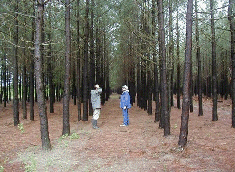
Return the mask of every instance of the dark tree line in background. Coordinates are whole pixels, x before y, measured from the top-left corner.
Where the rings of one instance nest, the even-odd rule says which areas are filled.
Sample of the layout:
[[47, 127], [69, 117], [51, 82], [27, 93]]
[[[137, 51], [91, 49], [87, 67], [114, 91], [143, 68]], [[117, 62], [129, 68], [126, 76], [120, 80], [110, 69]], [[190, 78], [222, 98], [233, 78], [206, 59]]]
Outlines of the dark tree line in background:
[[[0, 30], [0, 58], [1, 82], [0, 103], [5, 107], [13, 98], [13, 118], [15, 127], [20, 123], [19, 107], [23, 108], [23, 119], [28, 119], [27, 114], [30, 113], [30, 120], [34, 121], [34, 103], [38, 102], [41, 129], [42, 143], [44, 149], [51, 149], [48, 128], [46, 105], [46, 101], [49, 101], [49, 112], [54, 114], [54, 102], [63, 100], [63, 129], [62, 134], [70, 134], [69, 113], [70, 97], [78, 108], [77, 119], [87, 121], [92, 112], [90, 97], [90, 91], [96, 83], [104, 89], [100, 99], [103, 106], [108, 100], [112, 90], [120, 93], [121, 86], [125, 84], [129, 86], [132, 104], [136, 103], [138, 107], [146, 110], [149, 115], [155, 114], [155, 122], [159, 122], [159, 127], [164, 129], [164, 136], [170, 135], [170, 115], [171, 107], [175, 105], [179, 110], [182, 104], [182, 120], [179, 141], [179, 146], [184, 147], [187, 142], [189, 112], [193, 112], [193, 97], [197, 95], [199, 111], [198, 115], [203, 116], [202, 97], [211, 98], [213, 103], [212, 112], [212, 121], [218, 121], [217, 104], [218, 99], [232, 98], [232, 127], [235, 127], [235, 89], [234, 30], [235, 26], [234, 15], [234, 2], [228, 0], [220, 4], [214, 0], [208, 0], [208, 3], [204, 3], [205, 8], [201, 6], [203, 2], [199, 0], [178, 1], [174, 0], [142, 0], [138, 1], [128, 0], [121, 1], [116, 0], [108, 1], [101, 0], [71, 1], [47, 1], [39, 0], [34, 2], [26, 0], [22, 1], [17, 0], [11, 1], [2, 0], [0, 8], [0, 15], [2, 22]], [[27, 110], [27, 101], [30, 105], [30, 110]], [[174, 101], [174, 93], [176, 97], [176, 106]]]

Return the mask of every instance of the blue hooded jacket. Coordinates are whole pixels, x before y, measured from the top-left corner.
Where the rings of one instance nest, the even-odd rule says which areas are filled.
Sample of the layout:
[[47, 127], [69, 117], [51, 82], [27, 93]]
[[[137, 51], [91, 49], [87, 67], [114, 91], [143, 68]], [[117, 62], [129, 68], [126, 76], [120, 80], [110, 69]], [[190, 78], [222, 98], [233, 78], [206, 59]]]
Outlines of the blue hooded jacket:
[[123, 109], [126, 105], [127, 110], [128, 109], [131, 108], [130, 100], [130, 96], [128, 91], [124, 91], [121, 96], [120, 107], [121, 108]]

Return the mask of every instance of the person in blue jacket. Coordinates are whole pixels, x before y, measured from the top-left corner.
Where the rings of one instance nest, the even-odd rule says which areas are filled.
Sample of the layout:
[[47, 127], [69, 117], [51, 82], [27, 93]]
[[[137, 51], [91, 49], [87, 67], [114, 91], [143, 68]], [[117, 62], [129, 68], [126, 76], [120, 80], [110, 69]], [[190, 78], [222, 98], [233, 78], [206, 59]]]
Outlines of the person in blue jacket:
[[119, 126], [127, 126], [129, 125], [129, 121], [128, 110], [129, 109], [131, 108], [130, 99], [130, 97], [128, 87], [129, 86], [126, 85], [122, 86], [122, 90], [123, 92], [121, 96], [120, 104], [120, 108], [122, 108], [123, 116], [123, 124]]

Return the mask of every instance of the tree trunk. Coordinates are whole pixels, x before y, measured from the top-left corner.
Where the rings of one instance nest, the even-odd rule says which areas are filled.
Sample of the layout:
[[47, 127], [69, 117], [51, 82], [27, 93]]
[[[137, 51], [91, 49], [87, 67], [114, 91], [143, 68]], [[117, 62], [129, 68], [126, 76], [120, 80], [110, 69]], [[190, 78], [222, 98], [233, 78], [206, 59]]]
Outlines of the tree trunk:
[[195, 4], [196, 20], [196, 49], [197, 53], [196, 51], [196, 56], [198, 63], [198, 103], [199, 109], [198, 116], [203, 116], [202, 99], [202, 82], [201, 65], [200, 49], [199, 44], [199, 35], [198, 20], [197, 9], [198, 5], [197, 7], [197, 1], [199, 0], [195, 0]]
[[82, 120], [81, 119], [81, 97], [80, 84], [81, 86], [80, 82], [81, 78], [80, 75], [81, 77], [80, 70], [80, 62], [81, 64], [80, 59], [80, 36], [79, 32], [80, 28], [79, 30], [80, 22], [79, 24], [80, 20], [80, 14], [79, 12], [80, 8], [79, 10], [80, 4], [80, 0], [77, 0], [77, 4], [78, 8], [77, 13], [77, 45], [78, 43], [77, 48], [78, 48], [77, 55], [77, 99], [78, 115], [78, 121]]
[[6, 67], [6, 56], [8, 56], [4, 53], [3, 68], [3, 82], [4, 84], [3, 89], [3, 93], [4, 97], [3, 95], [4, 101], [4, 107], [6, 107], [7, 99], [7, 80], [6, 76], [7, 72]]
[[6, 98], [8, 104], [10, 100], [11, 102], [11, 85], [10, 81], [11, 75], [9, 71], [9, 69], [6, 70], [7, 77], [6, 86], [7, 94], [6, 92], [7, 97]]
[[193, 98], [194, 90], [193, 92], [194, 88], [193, 85], [193, 81], [192, 66], [192, 60], [191, 62], [191, 66], [190, 69], [191, 67], [190, 72], [191, 72], [190, 77], [191, 75], [190, 80], [190, 111], [192, 114], [193, 110]]
[[[27, 97], [27, 85], [26, 78], [27, 80], [26, 69], [26, 64], [24, 64], [23, 67], [23, 75], [22, 73], [23, 77], [23, 83], [22, 81], [23, 91], [22, 89], [23, 93], [22, 101], [23, 113], [23, 119], [27, 119], [27, 109], [26, 105]], [[25, 53], [24, 51], [24, 55], [27, 55]], [[23, 57], [26, 58], [25, 56]]]
[[176, 30], [177, 34], [177, 42], [176, 40], [177, 48], [176, 52], [177, 54], [177, 82], [176, 80], [177, 84], [177, 108], [179, 109], [181, 108], [180, 97], [181, 90], [180, 87], [180, 54], [179, 56], [180, 52], [179, 47], [180, 47], [179, 42], [180, 35], [179, 28], [179, 9], [178, 0], [177, 2], [177, 21], [176, 25], [177, 24], [176, 28], [177, 32]]
[[158, 62], [156, 54], [156, 23], [156, 0], [152, 0], [152, 29], [153, 45], [154, 49], [153, 50], [154, 69], [154, 92], [155, 108], [155, 122], [159, 121], [160, 117], [159, 118], [160, 114], [159, 97], [159, 92], [158, 75]]
[[[25, 40], [23, 43], [24, 50], [23, 48], [23, 56], [24, 56], [23, 58], [25, 59], [23, 63], [23, 68], [22, 75], [23, 79], [22, 83], [23, 87], [23, 97], [22, 101], [23, 113], [23, 119], [27, 119], [27, 109], [26, 105], [27, 97], [27, 80], [26, 67], [26, 63], [27, 59], [26, 55]], [[25, 27], [27, 23], [26, 22], [26, 17], [24, 20], [24, 25]], [[26, 28], [23, 29], [25, 29], [24, 32], [24, 38], [26, 35]], [[26, 1], [24, 3], [25, 6], [27, 6]], [[26, 16], [27, 15], [27, 11], [25, 9], [24, 11], [26, 12]]]
[[217, 109], [217, 76], [216, 67], [217, 69], [216, 62], [216, 44], [215, 35], [214, 18], [214, 0], [210, 0], [211, 19], [211, 25], [212, 41], [212, 88], [213, 102], [212, 117], [212, 121], [216, 121], [218, 120]]
[[164, 123], [164, 136], [166, 136], [170, 135], [170, 116], [168, 106], [168, 93], [167, 86], [166, 67], [166, 53], [165, 40], [164, 21], [163, 2], [162, 0], [158, 0], [157, 2], [158, 6], [158, 13], [159, 31], [159, 50], [161, 62], [161, 73], [160, 78], [161, 76], [161, 101], [162, 115]]
[[[91, 18], [90, 35], [90, 65], [89, 82], [89, 90], [94, 89], [95, 81], [95, 61], [94, 44], [94, 23], [93, 25], [94, 21], [94, 6], [95, 8], [94, 0], [91, 0]], [[90, 99], [91, 98], [90, 91], [89, 92], [89, 115], [91, 116], [93, 115], [93, 111], [92, 106]]]
[[147, 83], [148, 95], [147, 94], [148, 98], [148, 107], [147, 109], [148, 115], [152, 115], [152, 74], [150, 70], [150, 63], [148, 63], [147, 79]]
[[[2, 104], [3, 92], [3, 87], [1, 83], [0, 85], [0, 104]], [[0, 78], [2, 82], [3, 80], [3, 73], [1, 69]], [[3, 70], [3, 61], [1, 58], [2, 64], [1, 66]], [[4, 53], [4, 52], [3, 51], [3, 53]]]
[[44, 0], [38, 0], [37, 3], [36, 8], [37, 6], [36, 19], [36, 24], [35, 43], [35, 74], [37, 79], [36, 80], [37, 93], [38, 99], [37, 97], [38, 103], [39, 111], [41, 134], [42, 146], [43, 150], [50, 150], [51, 148], [50, 140], [49, 137], [48, 124], [48, 120], [47, 116], [45, 100], [44, 91], [43, 79], [42, 70], [43, 69], [42, 64], [42, 55], [41, 51], [40, 46], [42, 43], [42, 27], [43, 13]]
[[89, 32], [89, 23], [88, 19], [89, 9], [89, 0], [86, 0], [86, 6], [85, 23], [86, 27], [85, 25], [84, 38], [85, 36], [84, 45], [84, 62], [83, 79], [83, 121], [88, 121], [88, 50]]
[[105, 99], [106, 89], [105, 84], [106, 86], [105, 82], [105, 79], [107, 74], [106, 73], [106, 66], [105, 68], [107, 55], [106, 53], [107, 49], [106, 48], [107, 44], [106, 46], [106, 31], [104, 27], [103, 29], [103, 49], [102, 64], [102, 85], [101, 85], [104, 91], [102, 92], [101, 97], [101, 104], [104, 105], [105, 103]]
[[[34, 121], [34, 62], [33, 51], [32, 51], [30, 66], [30, 81], [29, 85], [30, 93], [30, 120], [33, 121]], [[34, 42], [35, 30], [35, 20], [32, 20], [32, 30], [31, 41]], [[34, 11], [34, 16], [35, 14], [35, 9]]]
[[187, 10], [186, 19], [186, 41], [185, 60], [184, 78], [183, 87], [183, 101], [182, 108], [181, 121], [181, 125], [179, 139], [178, 145], [181, 147], [185, 147], [187, 143], [188, 129], [189, 112], [189, 108], [190, 88], [190, 77], [191, 71], [190, 73], [191, 68], [192, 54], [192, 20], [193, 4], [193, 0], [188, 0]]
[[[50, 105], [50, 113], [54, 113], [54, 109], [55, 95], [55, 89], [53, 81], [53, 76], [52, 65], [53, 59], [51, 51], [52, 51], [51, 43], [50, 42], [49, 49], [49, 55], [48, 55], [49, 57], [48, 58], [50, 59], [48, 63], [48, 73], [49, 77], [48, 75], [49, 83], [49, 89]], [[51, 40], [50, 35], [50, 33], [49, 36], [49, 41], [51, 41], [50, 38]]]
[[169, 72], [170, 74], [169, 73], [170, 78], [171, 78], [169, 83], [170, 83], [169, 90], [170, 96], [169, 94], [170, 103], [169, 101], [170, 105], [170, 106], [174, 106], [173, 97], [173, 85], [174, 63], [174, 47], [173, 32], [172, 19], [173, 21], [172, 12], [173, 14], [172, 9], [172, 0], [169, 0], [169, 45], [170, 43], [169, 48], [169, 54], [170, 64], [171, 68]]
[[48, 75], [49, 85], [49, 89], [50, 105], [50, 113], [54, 113], [54, 109], [55, 95], [55, 87], [53, 81], [53, 59], [52, 54], [51, 33], [52, 28], [51, 27], [51, 10], [49, 6], [49, 25], [50, 29], [48, 35], [49, 45], [48, 49], [49, 47], [48, 58]]
[[231, 88], [232, 102], [232, 127], [235, 128], [235, 23], [234, 16], [231, 14], [234, 13], [233, 9], [235, 9], [231, 7], [234, 7], [234, 2], [233, 4], [232, 0], [229, 0], [228, 17], [230, 24], [231, 40], [231, 53], [232, 69], [232, 78], [231, 82], [232, 90]]
[[[30, 120], [33, 121], [34, 121], [34, 59], [33, 50], [32, 53], [30, 61], [30, 81], [29, 85], [30, 93]], [[32, 20], [32, 28], [31, 37], [31, 41], [34, 42], [35, 32], [35, 20]], [[34, 9], [33, 15], [35, 16], [35, 11]]]
[[16, 126], [18, 125], [20, 121], [19, 120], [19, 107], [18, 90], [18, 36], [19, 32], [18, 17], [18, 8], [19, 0], [16, 0], [15, 9], [15, 27], [14, 38], [14, 42], [15, 46], [14, 47], [14, 51], [13, 72], [13, 112], [14, 122], [14, 126]]
[[[22, 76], [20, 75], [18, 75], [19, 79], [18, 77], [18, 102], [22, 100], [21, 94], [22, 92]], [[9, 72], [8, 74], [8, 79], [9, 77]], [[17, 60], [18, 62], [18, 59]], [[13, 75], [14, 75], [14, 74], [13, 73]], [[9, 91], [10, 91], [10, 90], [9, 89]]]
[[30, 120], [33, 121], [34, 121], [34, 66], [33, 57], [30, 57], [33, 59], [31, 59], [32, 61], [30, 67], [30, 87], [29, 85], [30, 89]]
[[[106, 92], [105, 97], [105, 101], [108, 101], [110, 94], [109, 78], [109, 59], [108, 52], [106, 52], [105, 58], [106, 56], [105, 67], [106, 74], [105, 81], [105, 86], [106, 90], [105, 90]], [[133, 92], [133, 91], [134, 90], [130, 91], [131, 96]], [[135, 90], [135, 86], [131, 87]], [[134, 72], [133, 77], [135, 74]], [[135, 83], [135, 80], [134, 81]], [[133, 84], [134, 86], [134, 83]], [[133, 96], [132, 97], [133, 99]]]
[[70, 36], [71, 38], [70, 31], [70, 0], [66, 0], [65, 9], [66, 9], [65, 16], [65, 23], [66, 39], [66, 43], [65, 62], [65, 70], [64, 87], [63, 106], [63, 130], [62, 135], [68, 134], [69, 136], [70, 134], [70, 128], [69, 115], [70, 117], [69, 110], [70, 92], [70, 67], [71, 63], [70, 59], [71, 47], [71, 41]]
[[77, 102], [76, 101], [77, 92], [76, 89], [76, 63], [74, 62], [76, 62], [74, 58], [73, 61], [71, 63], [72, 67], [71, 72], [72, 70], [71, 74], [72, 72], [72, 93], [73, 103], [75, 106]]
[[[141, 92], [142, 94], [141, 89], [141, 64], [140, 66], [141, 57], [140, 56], [136, 57], [138, 58], [137, 61], [138, 59], [137, 66], [137, 106], [140, 107], [141, 107]], [[139, 49], [138, 47], [138, 49], [137, 52]]]

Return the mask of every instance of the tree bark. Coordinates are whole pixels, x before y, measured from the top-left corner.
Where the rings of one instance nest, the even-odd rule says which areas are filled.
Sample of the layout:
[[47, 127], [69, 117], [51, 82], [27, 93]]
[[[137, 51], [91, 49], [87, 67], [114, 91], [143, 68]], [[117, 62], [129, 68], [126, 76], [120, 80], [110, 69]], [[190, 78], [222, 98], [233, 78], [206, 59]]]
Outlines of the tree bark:
[[85, 21], [85, 25], [84, 38], [85, 36], [84, 45], [84, 62], [83, 79], [83, 121], [88, 121], [88, 50], [89, 32], [89, 23], [88, 19], [89, 11], [89, 0], [86, 0], [86, 8]]
[[70, 69], [71, 63], [70, 59], [71, 47], [71, 41], [70, 36], [71, 38], [70, 29], [70, 0], [66, 0], [65, 7], [66, 10], [65, 15], [65, 21], [66, 41], [65, 60], [65, 70], [64, 87], [63, 106], [63, 128], [62, 135], [68, 134], [69, 136], [70, 134], [70, 128], [69, 115], [70, 117], [69, 111], [70, 93]]
[[155, 103], [155, 122], [159, 121], [160, 119], [160, 112], [159, 97], [159, 93], [158, 72], [158, 62], [156, 54], [156, 23], [156, 0], [152, 0], [152, 29], [153, 45], [154, 49], [153, 50], [153, 59], [155, 63], [154, 64], [154, 93], [155, 99], [154, 97]]
[[[23, 64], [23, 74], [22, 72], [23, 78], [22, 84], [23, 90], [22, 89], [23, 93], [22, 101], [23, 113], [23, 119], [27, 119], [27, 109], [26, 105], [27, 97], [27, 86], [26, 77], [27, 79], [26, 70], [26, 64]], [[24, 51], [24, 55], [26, 55], [25, 53]]]
[[231, 84], [232, 90], [231, 88], [232, 104], [232, 127], [235, 128], [235, 22], [233, 12], [235, 4], [234, 6], [233, 0], [229, 0], [228, 17], [230, 24], [231, 40], [231, 53], [232, 69], [232, 77]]
[[[93, 25], [94, 21], [94, 6], [95, 8], [94, 0], [91, 0], [91, 18], [90, 35], [90, 65], [89, 82], [89, 90], [93, 89], [95, 84], [95, 61], [94, 44], [94, 23]], [[93, 115], [93, 111], [92, 106], [90, 99], [90, 91], [89, 93], [89, 115], [91, 116]]]
[[81, 78], [80, 65], [81, 61], [80, 60], [80, 33], [79, 35], [80, 27], [79, 29], [80, 25], [80, 12], [79, 14], [80, 7], [79, 9], [80, 5], [80, 0], [77, 0], [77, 9], [78, 7], [77, 14], [77, 45], [78, 43], [77, 48], [78, 48], [77, 57], [77, 99], [78, 115], [78, 121], [82, 120], [81, 119], [81, 97], [80, 84], [81, 86], [80, 82]]
[[30, 120], [33, 121], [34, 121], [34, 65], [33, 58], [32, 56], [32, 61], [30, 67], [30, 87], [29, 85], [30, 89]]
[[195, 0], [195, 4], [196, 20], [196, 56], [198, 63], [198, 105], [199, 107], [198, 116], [203, 116], [202, 99], [202, 81], [201, 64], [200, 50], [199, 43], [199, 35], [198, 20], [197, 1], [199, 0]]
[[216, 68], [217, 70], [216, 61], [216, 44], [215, 35], [214, 18], [214, 0], [210, 0], [211, 19], [211, 25], [212, 41], [212, 88], [213, 102], [212, 117], [212, 121], [216, 121], [218, 120], [217, 109], [217, 75]]
[[161, 104], [162, 112], [161, 116], [163, 117], [164, 125], [164, 136], [166, 136], [170, 135], [170, 117], [168, 105], [168, 93], [167, 86], [166, 67], [166, 53], [165, 40], [164, 21], [163, 2], [162, 0], [157, 0], [158, 8], [158, 13], [159, 31], [159, 50], [161, 62], [161, 71], [160, 75], [161, 79]]
[[150, 63], [148, 63], [147, 79], [148, 96], [147, 94], [148, 98], [148, 105], [147, 109], [148, 115], [152, 115], [152, 72], [150, 70]]
[[[23, 63], [23, 67], [22, 76], [23, 80], [22, 81], [23, 95], [22, 99], [23, 115], [23, 119], [27, 119], [27, 109], [26, 105], [27, 97], [27, 80], [26, 65], [27, 58], [26, 55], [25, 40], [23, 43], [23, 56], [24, 56], [23, 58], [25, 59]], [[24, 28], [24, 37], [26, 37], [26, 28]], [[26, 26], [26, 17], [24, 20], [24, 26]], [[26, 1], [24, 1], [24, 5], [27, 6]], [[27, 11], [25, 9], [24, 11], [26, 12], [26, 16], [27, 15]]]
[[172, 22], [173, 18], [172, 13], [173, 13], [172, 8], [172, 0], [169, 0], [169, 45], [170, 43], [169, 48], [169, 52], [170, 64], [171, 68], [169, 72], [170, 80], [169, 93], [170, 93], [169, 97], [170, 101], [170, 106], [174, 106], [173, 97], [173, 87], [174, 83], [173, 85], [174, 68], [174, 50], [173, 29]]
[[48, 73], [49, 87], [50, 109], [50, 113], [54, 113], [54, 109], [55, 95], [55, 87], [53, 81], [53, 59], [52, 54], [51, 33], [52, 28], [51, 25], [51, 10], [49, 6], [49, 25], [50, 29], [48, 35], [49, 45], [48, 49], [49, 47], [48, 58]]
[[50, 150], [51, 148], [50, 140], [49, 137], [48, 124], [48, 120], [47, 116], [45, 100], [44, 91], [43, 79], [42, 70], [43, 69], [42, 64], [42, 55], [40, 47], [42, 43], [42, 28], [43, 12], [44, 14], [43, 8], [44, 4], [44, 0], [38, 0], [36, 6], [37, 7], [36, 14], [36, 24], [35, 43], [35, 72], [36, 78], [37, 96], [39, 111], [41, 134], [42, 146], [43, 150]]
[[13, 112], [14, 122], [14, 126], [16, 126], [20, 123], [19, 118], [19, 107], [18, 90], [18, 36], [19, 32], [18, 19], [18, 8], [19, 0], [16, 0], [15, 9], [15, 25], [14, 42], [14, 51], [13, 72]]
[[[34, 63], [33, 50], [32, 53], [31, 57], [30, 70], [30, 81], [29, 85], [30, 93], [30, 120], [33, 121], [34, 121]], [[34, 42], [35, 32], [35, 20], [32, 20], [32, 26], [31, 41]], [[34, 11], [34, 16], [35, 14], [35, 9]]]
[[190, 81], [190, 111], [192, 114], [193, 110], [193, 96], [194, 92], [193, 89], [194, 91], [193, 81], [192, 66], [192, 60], [191, 62], [191, 66], [190, 69], [191, 67], [190, 72], [191, 72], [190, 76], [191, 74]]
[[193, 4], [193, 0], [188, 0], [187, 8], [186, 21], [186, 41], [185, 60], [184, 78], [183, 87], [183, 102], [182, 106], [181, 123], [180, 133], [179, 137], [179, 141], [178, 143], [179, 147], [185, 147], [187, 143], [188, 130], [189, 110], [190, 89], [190, 80], [191, 74], [190, 69], [191, 71], [192, 52], [192, 20]]
[[7, 99], [7, 80], [6, 76], [7, 72], [6, 65], [6, 56], [8, 56], [4, 53], [3, 68], [3, 82], [4, 84], [3, 89], [3, 93], [4, 97], [3, 95], [4, 103], [4, 107], [6, 107]]
[[177, 54], [177, 82], [176, 80], [177, 84], [177, 108], [180, 109], [181, 109], [180, 96], [181, 91], [180, 90], [180, 59], [179, 55], [180, 57], [179, 53], [180, 55], [179, 45], [180, 47], [179, 42], [180, 35], [179, 28], [179, 11], [178, 7], [179, 9], [178, 0], [177, 2], [177, 24], [176, 28], [177, 32], [177, 42], [176, 40], [177, 48], [176, 52]]
[[[34, 60], [33, 51], [32, 51], [30, 66], [30, 81], [29, 85], [30, 93], [30, 120], [33, 121], [34, 121]], [[32, 28], [31, 37], [31, 41], [34, 42], [35, 32], [35, 20], [32, 20]], [[33, 13], [34, 15], [35, 17], [35, 9]]]

